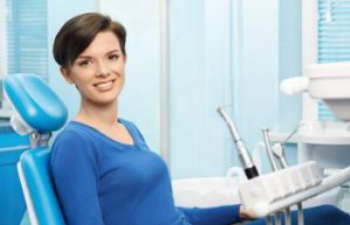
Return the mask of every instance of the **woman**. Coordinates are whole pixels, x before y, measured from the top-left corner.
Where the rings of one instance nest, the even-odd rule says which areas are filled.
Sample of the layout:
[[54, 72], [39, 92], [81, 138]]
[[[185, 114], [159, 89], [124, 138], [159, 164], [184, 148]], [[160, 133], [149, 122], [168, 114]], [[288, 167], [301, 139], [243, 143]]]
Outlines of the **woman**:
[[178, 208], [174, 206], [169, 175], [166, 165], [158, 155], [150, 151], [141, 133], [133, 123], [118, 117], [118, 98], [122, 90], [125, 79], [125, 66], [127, 59], [125, 47], [126, 37], [125, 28], [117, 22], [113, 21], [108, 17], [97, 13], [86, 13], [73, 18], [66, 22], [56, 36], [53, 49], [55, 60], [60, 66], [61, 73], [68, 83], [75, 85], [81, 96], [80, 110], [74, 118], [57, 137], [52, 148], [50, 164], [58, 196], [66, 221], [68, 225], [208, 225], [229, 225], [252, 216], [238, 205], [199, 209]]

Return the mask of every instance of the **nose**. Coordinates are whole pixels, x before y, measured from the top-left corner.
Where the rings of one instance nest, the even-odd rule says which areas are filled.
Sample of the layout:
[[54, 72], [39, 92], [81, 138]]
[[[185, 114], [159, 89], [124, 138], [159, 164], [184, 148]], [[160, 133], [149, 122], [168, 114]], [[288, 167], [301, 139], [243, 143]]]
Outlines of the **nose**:
[[96, 74], [97, 76], [101, 76], [106, 77], [104, 76], [109, 76], [110, 72], [107, 64], [102, 61], [103, 62], [98, 62], [97, 65]]

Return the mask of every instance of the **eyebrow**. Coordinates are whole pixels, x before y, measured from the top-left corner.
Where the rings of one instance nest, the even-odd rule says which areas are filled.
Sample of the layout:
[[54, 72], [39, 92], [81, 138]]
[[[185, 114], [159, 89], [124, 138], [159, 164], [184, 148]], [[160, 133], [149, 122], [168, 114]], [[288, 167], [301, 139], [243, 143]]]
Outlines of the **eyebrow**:
[[[118, 49], [114, 49], [110, 51], [105, 54], [105, 55], [109, 55], [113, 53], [118, 53], [121, 51]], [[78, 59], [80, 58], [85, 59], [89, 59], [94, 58], [88, 55], [82, 55], [77, 58]]]

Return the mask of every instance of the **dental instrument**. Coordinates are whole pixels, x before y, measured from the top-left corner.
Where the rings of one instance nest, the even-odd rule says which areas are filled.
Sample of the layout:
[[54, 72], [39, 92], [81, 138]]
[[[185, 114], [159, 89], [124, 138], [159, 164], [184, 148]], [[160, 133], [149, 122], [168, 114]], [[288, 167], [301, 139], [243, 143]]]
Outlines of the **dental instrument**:
[[269, 133], [269, 129], [265, 128], [267, 129], [262, 129], [263, 136], [265, 144], [266, 152], [269, 159], [269, 161], [273, 171], [277, 171], [278, 169], [276, 162], [274, 161], [272, 149], [270, 141]]
[[275, 143], [272, 147], [272, 152], [274, 156], [278, 161], [280, 165], [281, 168], [283, 169], [288, 167], [288, 164], [285, 157], [284, 149], [281, 143]]
[[[285, 169], [289, 166], [288, 165], [287, 161], [285, 157], [284, 149], [281, 143], [275, 143], [272, 147], [273, 154], [278, 161], [282, 169]], [[292, 224], [290, 207], [285, 208], [285, 212], [286, 224], [288, 225]], [[294, 130], [286, 139], [284, 142], [286, 142], [295, 132]], [[300, 216], [300, 218], [298, 213], [298, 219], [302, 220], [303, 219], [303, 215]], [[298, 210], [300, 208], [302, 208], [302, 206], [299, 207], [299, 205], [301, 205], [301, 203], [298, 203]]]
[[[267, 129], [262, 129], [263, 137], [264, 137], [265, 147], [270, 163], [271, 167], [272, 167], [273, 171], [278, 171], [279, 169], [273, 157], [273, 153], [271, 145], [269, 133], [269, 129], [265, 128]], [[275, 216], [276, 221], [277, 225], [281, 225], [282, 223], [282, 217], [280, 213], [278, 211]], [[267, 222], [270, 222], [270, 220], [267, 220]], [[287, 225], [289, 225], [288, 223]]]
[[258, 170], [257, 169], [243, 141], [239, 135], [238, 131], [233, 121], [224, 110], [223, 107], [219, 107], [218, 106], [217, 111], [222, 117], [226, 123], [229, 128], [230, 131], [235, 145], [239, 155], [240, 160], [247, 178], [250, 179], [259, 176]]

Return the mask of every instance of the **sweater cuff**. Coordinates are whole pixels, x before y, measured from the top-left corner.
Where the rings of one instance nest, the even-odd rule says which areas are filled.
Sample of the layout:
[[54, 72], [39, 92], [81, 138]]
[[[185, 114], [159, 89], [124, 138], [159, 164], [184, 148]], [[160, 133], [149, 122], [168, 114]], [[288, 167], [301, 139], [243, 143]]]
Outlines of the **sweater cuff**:
[[194, 225], [227, 225], [239, 222], [241, 222], [239, 213], [240, 209], [240, 205], [230, 205], [228, 206], [223, 206], [207, 208], [183, 208], [179, 207], [179, 208], [185, 215], [190, 223]]
[[240, 216], [240, 212], [241, 204], [237, 205], [235, 205], [231, 206], [231, 210], [232, 216], [233, 217], [232, 220], [233, 221], [236, 223], [237, 222], [242, 222], [243, 220]]

